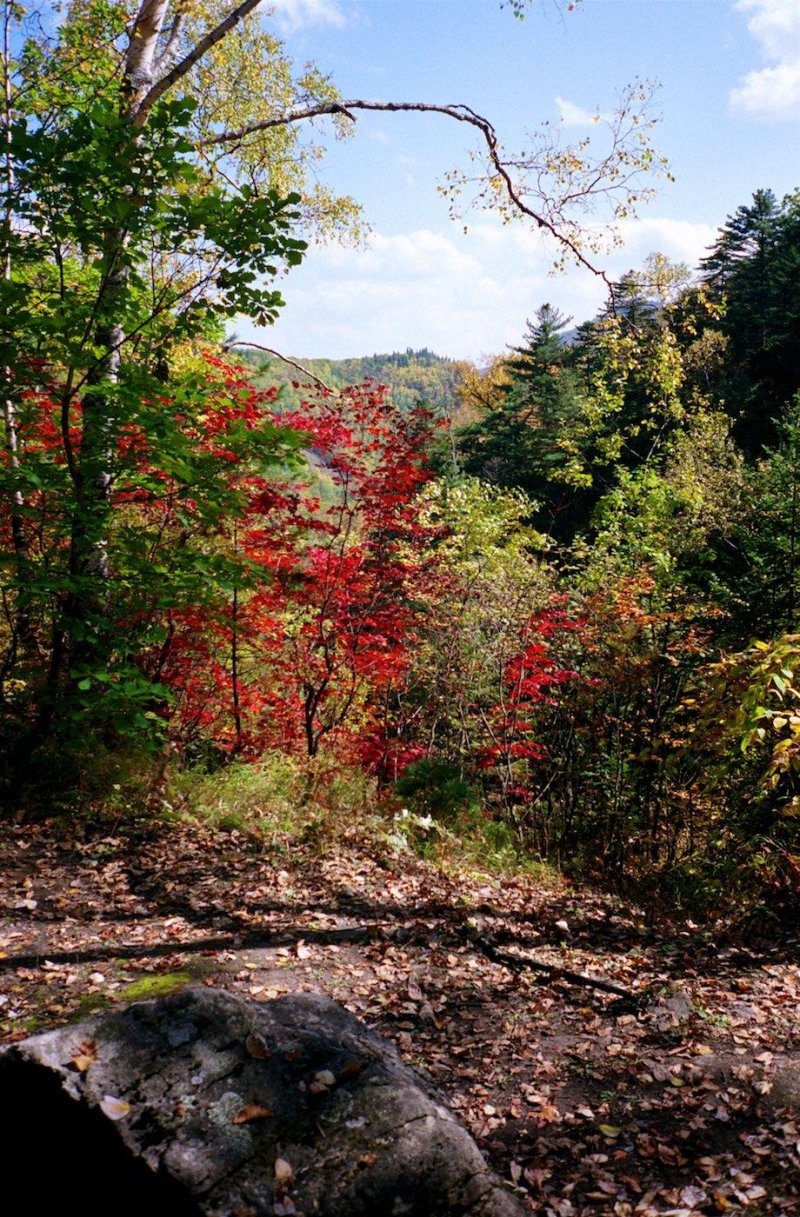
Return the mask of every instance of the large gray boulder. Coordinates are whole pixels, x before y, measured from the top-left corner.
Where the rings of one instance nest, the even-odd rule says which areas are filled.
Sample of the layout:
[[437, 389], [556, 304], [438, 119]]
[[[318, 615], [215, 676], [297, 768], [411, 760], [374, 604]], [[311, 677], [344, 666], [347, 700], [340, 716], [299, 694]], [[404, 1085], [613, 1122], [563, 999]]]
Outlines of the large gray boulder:
[[28, 1213], [47, 1213], [75, 1207], [82, 1217], [199, 1217], [256, 1217], [297, 1213], [322, 1217], [519, 1217], [521, 1206], [488, 1170], [479, 1150], [430, 1085], [400, 1061], [393, 1048], [332, 1001], [318, 996], [294, 995], [266, 1003], [247, 1002], [225, 992], [199, 987], [39, 1035], [5, 1049], [0, 1057], [0, 1092], [11, 1135], [4, 1139], [4, 1190], [22, 1189]]

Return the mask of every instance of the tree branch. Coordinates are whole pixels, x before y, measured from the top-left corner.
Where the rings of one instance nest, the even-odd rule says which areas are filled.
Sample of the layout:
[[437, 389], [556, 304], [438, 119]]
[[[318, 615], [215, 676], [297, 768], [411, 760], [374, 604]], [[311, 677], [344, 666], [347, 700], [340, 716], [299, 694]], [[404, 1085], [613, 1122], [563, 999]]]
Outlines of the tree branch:
[[572, 254], [576, 261], [605, 282], [610, 290], [611, 284], [606, 273], [589, 261], [574, 241], [567, 236], [551, 221], [527, 205], [514, 184], [507, 165], [502, 159], [495, 129], [489, 121], [466, 105], [404, 102], [382, 102], [354, 99], [332, 101], [291, 109], [280, 115], [252, 123], [238, 129], [223, 132], [200, 141], [198, 147], [224, 146], [238, 144], [251, 134], [327, 115], [343, 115], [353, 118], [351, 111], [409, 112], [437, 113], [474, 127], [482, 134], [491, 168], [502, 182], [508, 197], [518, 212], [533, 220], [538, 227], [546, 231]]
[[190, 52], [152, 86], [139, 103], [133, 118], [134, 125], [138, 127], [143, 125], [156, 102], [178, 81], [183, 78], [204, 55], [209, 50], [226, 36], [231, 30], [260, 4], [263, 0], [243, 0], [227, 17], [201, 39]]
[[181, 7], [174, 17], [166, 43], [155, 65], [155, 71], [160, 73], [168, 69], [174, 61], [187, 8]]
[[338, 395], [338, 391], [327, 384], [312, 372], [296, 361], [287, 357], [278, 351], [258, 343], [246, 340], [234, 340], [223, 344], [223, 349], [227, 351], [237, 346], [259, 350], [274, 356], [286, 364], [294, 368], [325, 391], [334, 395]]
[[512, 971], [519, 972], [526, 970], [533, 970], [549, 976], [554, 980], [561, 980], [575, 986], [591, 988], [614, 996], [627, 1002], [636, 1002], [636, 994], [611, 982], [538, 961], [527, 957], [519, 956], [499, 950], [487, 939], [472, 935], [470, 941], [489, 959]]

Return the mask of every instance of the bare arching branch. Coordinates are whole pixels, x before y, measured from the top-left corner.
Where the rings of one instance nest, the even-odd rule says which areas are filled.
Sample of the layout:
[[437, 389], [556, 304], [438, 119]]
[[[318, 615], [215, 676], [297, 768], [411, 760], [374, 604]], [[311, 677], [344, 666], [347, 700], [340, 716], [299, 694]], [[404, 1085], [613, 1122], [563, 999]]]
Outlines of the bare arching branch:
[[347, 99], [315, 104], [311, 106], [293, 108], [282, 114], [208, 137], [200, 143], [200, 147], [237, 145], [254, 133], [327, 115], [344, 115], [354, 120], [353, 111], [405, 112], [436, 113], [469, 125], [478, 130], [482, 135], [491, 171], [501, 180], [507, 196], [517, 212], [527, 217], [567, 249], [576, 261], [605, 282], [610, 289], [611, 284], [605, 272], [590, 262], [577, 244], [549, 219], [529, 206], [524, 200], [514, 183], [507, 164], [503, 159], [495, 130], [490, 121], [463, 104], [444, 104], [409, 102], [383, 102], [358, 99]]

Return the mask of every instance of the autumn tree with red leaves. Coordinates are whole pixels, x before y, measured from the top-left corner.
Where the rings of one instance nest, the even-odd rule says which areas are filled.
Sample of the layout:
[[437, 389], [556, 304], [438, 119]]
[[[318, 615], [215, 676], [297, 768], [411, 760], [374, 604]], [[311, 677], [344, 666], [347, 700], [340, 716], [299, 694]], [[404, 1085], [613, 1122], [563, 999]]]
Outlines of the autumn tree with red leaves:
[[520, 633], [519, 648], [503, 660], [498, 686], [498, 701], [480, 715], [487, 741], [477, 754], [478, 769], [491, 770], [497, 776], [504, 805], [527, 804], [536, 794], [536, 782], [531, 780], [530, 766], [548, 757], [545, 725], [537, 715], [540, 707], [557, 707], [556, 689], [560, 686], [579, 679], [577, 672], [562, 664], [552, 646], [553, 638], [580, 630], [583, 623], [563, 608], [563, 598], [555, 597], [552, 603], [526, 620]]
[[[418, 593], [431, 571], [425, 545], [430, 531], [419, 522], [418, 492], [430, 475], [423, 455], [434, 423], [425, 410], [397, 413], [380, 385], [355, 386], [339, 395], [312, 391], [299, 409], [282, 412], [274, 390], [255, 390], [244, 372], [208, 355], [195, 373], [195, 391], [175, 400], [165, 394], [145, 406], [159, 422], [158, 444], [142, 418], [123, 427], [112, 459], [114, 527], [107, 555], [112, 593], [105, 608], [114, 625], [114, 646], [105, 653], [105, 668], [75, 673], [75, 716], [101, 701], [109, 734], [131, 727], [171, 738], [184, 748], [211, 747], [225, 755], [256, 756], [269, 747], [316, 756], [323, 742], [335, 742], [342, 755], [361, 760], [371, 750], [380, 696], [405, 673], [419, 613]], [[32, 562], [42, 576], [31, 584], [28, 604], [32, 645], [16, 677], [16, 709], [21, 720], [33, 715], [51, 663], [50, 642], [70, 590], [69, 513], [63, 510], [66, 465], [53, 398], [30, 394], [19, 434], [33, 490], [28, 496]]]
[[241, 570], [240, 582], [203, 625], [194, 614], [173, 632], [162, 674], [176, 692], [175, 731], [186, 740], [199, 731], [225, 751], [251, 757], [272, 746], [314, 757], [323, 742], [335, 743], [342, 757], [359, 760], [369, 754], [381, 694], [405, 673], [419, 613], [414, 594], [429, 576], [430, 560], [424, 553], [428, 532], [419, 522], [418, 490], [430, 476], [423, 455], [433, 421], [424, 410], [399, 415], [390, 405], [383, 387], [367, 385], [348, 389], [336, 398], [322, 390], [310, 395], [300, 409], [278, 414], [275, 419], [309, 449], [309, 463], [299, 474], [269, 479], [239, 466], [232, 472], [244, 500], [235, 528], [228, 522], [226, 540]]

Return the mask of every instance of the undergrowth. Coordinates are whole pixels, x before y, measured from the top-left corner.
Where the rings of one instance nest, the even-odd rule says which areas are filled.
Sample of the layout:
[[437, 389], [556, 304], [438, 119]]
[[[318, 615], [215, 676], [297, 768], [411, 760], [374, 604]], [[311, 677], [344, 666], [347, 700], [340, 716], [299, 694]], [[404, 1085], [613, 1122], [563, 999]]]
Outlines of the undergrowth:
[[505, 874], [524, 872], [544, 879], [555, 878], [556, 872], [546, 864], [525, 855], [512, 829], [501, 821], [486, 818], [477, 803], [448, 808], [449, 815], [433, 814], [429, 797], [409, 798], [407, 807], [396, 792], [379, 789], [377, 782], [359, 769], [336, 764], [330, 759], [317, 760], [312, 764], [279, 753], [266, 755], [255, 763], [234, 763], [211, 772], [190, 769], [174, 775], [166, 789], [160, 813], [168, 818], [201, 823], [217, 830], [253, 834], [273, 847], [284, 848], [297, 841], [321, 850], [354, 832], [378, 854], [412, 854], [450, 871], [478, 871]]
[[[329, 755], [310, 760], [273, 752], [252, 763], [209, 756], [183, 768], [174, 757], [114, 750], [87, 743], [80, 756], [73, 756], [71, 767], [56, 770], [59, 784], [46, 774], [19, 792], [11, 820], [20, 823], [47, 817], [68, 840], [147, 836], [153, 827], [176, 822], [250, 836], [264, 848], [280, 853], [301, 845], [321, 853], [343, 841], [357, 839], [360, 847], [401, 864], [403, 856], [421, 858], [451, 874], [531, 875], [544, 885], [559, 882], [560, 869], [530, 852], [515, 825], [483, 807], [476, 791], [452, 768], [417, 763], [394, 790], [380, 789], [376, 780], [355, 766], [342, 765]], [[613, 889], [645, 907], [654, 920], [677, 912], [711, 922], [720, 917], [729, 923], [795, 919], [797, 906], [790, 894], [794, 858], [771, 851], [754, 860], [726, 851], [677, 860], [667, 867], [642, 866], [615, 877], [583, 866], [579, 857], [564, 860], [571, 879]]]

